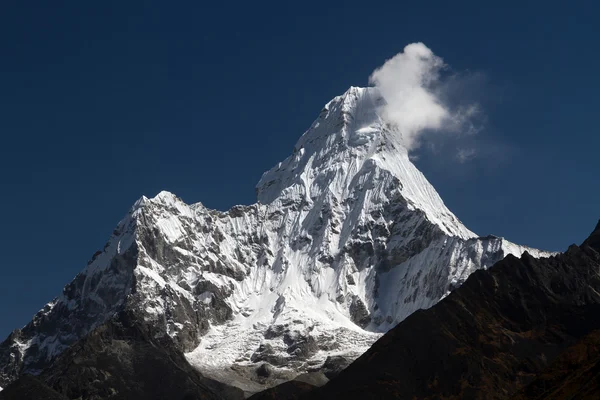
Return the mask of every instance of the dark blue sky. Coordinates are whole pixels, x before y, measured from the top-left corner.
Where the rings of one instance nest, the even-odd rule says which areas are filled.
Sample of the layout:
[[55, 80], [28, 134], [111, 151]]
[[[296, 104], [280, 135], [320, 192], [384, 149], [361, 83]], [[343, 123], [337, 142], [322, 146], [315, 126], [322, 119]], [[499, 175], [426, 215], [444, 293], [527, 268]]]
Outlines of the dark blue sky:
[[471, 229], [481, 234], [493, 233], [519, 243], [557, 251], [584, 239], [599, 218], [598, 150], [600, 143], [597, 126], [600, 61], [598, 11], [591, 1], [567, 6], [565, 2], [495, 2], [497, 7], [481, 1], [449, 2], [202, 2], [126, 1], [82, 2], [6, 0], [0, 3], [0, 209], [3, 213], [0, 234], [0, 337], [27, 322], [42, 305], [51, 300], [103, 245], [118, 221], [141, 194], [152, 196], [162, 189], [170, 190], [188, 202], [200, 202], [217, 209], [254, 202], [254, 187], [263, 172], [284, 158], [327, 101], [352, 86], [366, 86], [371, 72], [409, 43], [421, 40], [457, 71], [472, 70], [485, 76], [485, 86], [478, 95], [488, 120], [477, 139], [481, 157], [461, 165], [446, 154], [423, 150], [418, 165], [458, 217]]

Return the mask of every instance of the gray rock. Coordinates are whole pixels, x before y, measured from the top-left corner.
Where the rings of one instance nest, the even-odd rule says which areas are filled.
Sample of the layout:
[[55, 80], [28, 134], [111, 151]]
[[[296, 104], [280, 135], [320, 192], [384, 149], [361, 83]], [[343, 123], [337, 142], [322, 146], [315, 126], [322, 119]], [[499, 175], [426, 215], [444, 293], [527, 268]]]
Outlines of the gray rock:
[[342, 356], [329, 356], [324, 363], [320, 370], [328, 379], [334, 379], [337, 375], [351, 364], [352, 360]]
[[272, 366], [267, 363], [264, 363], [256, 369], [256, 373], [258, 377], [262, 378], [266, 378], [270, 377], [273, 373], [273, 369]]
[[352, 299], [349, 309], [351, 318], [354, 323], [363, 328], [367, 326], [371, 321], [371, 317], [365, 305], [359, 297], [355, 295]]

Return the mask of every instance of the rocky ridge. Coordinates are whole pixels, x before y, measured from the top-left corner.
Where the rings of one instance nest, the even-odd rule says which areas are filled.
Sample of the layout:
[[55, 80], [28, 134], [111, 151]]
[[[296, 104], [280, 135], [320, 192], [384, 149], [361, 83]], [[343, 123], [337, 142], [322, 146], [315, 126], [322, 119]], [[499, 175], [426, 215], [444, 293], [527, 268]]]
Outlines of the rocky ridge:
[[415, 312], [386, 334], [358, 359], [324, 387], [310, 392], [310, 399], [344, 398], [379, 399], [520, 399], [594, 399], [600, 394], [599, 362], [600, 294], [600, 227], [600, 222], [590, 237], [581, 246], [571, 245], [565, 253], [538, 259], [525, 252], [520, 258], [510, 255], [488, 270], [474, 272], [464, 284], [432, 308]]

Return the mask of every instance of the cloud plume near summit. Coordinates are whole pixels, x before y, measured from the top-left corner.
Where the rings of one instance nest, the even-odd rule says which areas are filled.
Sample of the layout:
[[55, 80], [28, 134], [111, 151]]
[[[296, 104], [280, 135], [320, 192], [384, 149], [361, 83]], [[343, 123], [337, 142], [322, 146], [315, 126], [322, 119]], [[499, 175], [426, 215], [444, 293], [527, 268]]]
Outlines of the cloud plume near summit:
[[368, 81], [378, 87], [386, 102], [381, 111], [382, 116], [388, 122], [396, 125], [402, 134], [405, 147], [410, 151], [419, 148], [426, 133], [435, 131], [447, 134], [472, 133], [477, 131], [472, 121], [479, 112], [478, 104], [452, 104], [452, 93], [448, 93], [449, 88], [456, 85], [447, 85], [441, 74], [447, 67], [442, 58], [436, 55], [424, 44], [419, 42], [407, 45], [402, 52], [397, 54], [374, 71]]

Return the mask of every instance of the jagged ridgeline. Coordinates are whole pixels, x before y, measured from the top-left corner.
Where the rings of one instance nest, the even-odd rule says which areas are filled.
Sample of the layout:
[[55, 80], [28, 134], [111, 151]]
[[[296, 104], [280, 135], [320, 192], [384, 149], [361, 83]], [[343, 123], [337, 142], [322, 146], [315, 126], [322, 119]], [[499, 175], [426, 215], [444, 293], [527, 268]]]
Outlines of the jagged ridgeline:
[[384, 333], [418, 309], [429, 308], [465, 281], [473, 271], [491, 266], [509, 254], [521, 255], [525, 249], [534, 256], [545, 254], [493, 236], [479, 237], [465, 227], [447, 208], [435, 190], [410, 161], [399, 131], [382, 120], [377, 112], [384, 101], [375, 88], [352, 88], [329, 102], [295, 146], [292, 155], [264, 174], [257, 186], [257, 204], [234, 207], [226, 212], [207, 209], [200, 203], [188, 205], [171, 193], [162, 192], [152, 199], [142, 197], [119, 224], [106, 245], [59, 296], [41, 310], [27, 326], [12, 333], [0, 346], [0, 386], [5, 386], [24, 373], [38, 375], [71, 346], [125, 313], [143, 334], [184, 354], [189, 362], [205, 375], [253, 392], [331, 364], [342, 365], [359, 356]]

